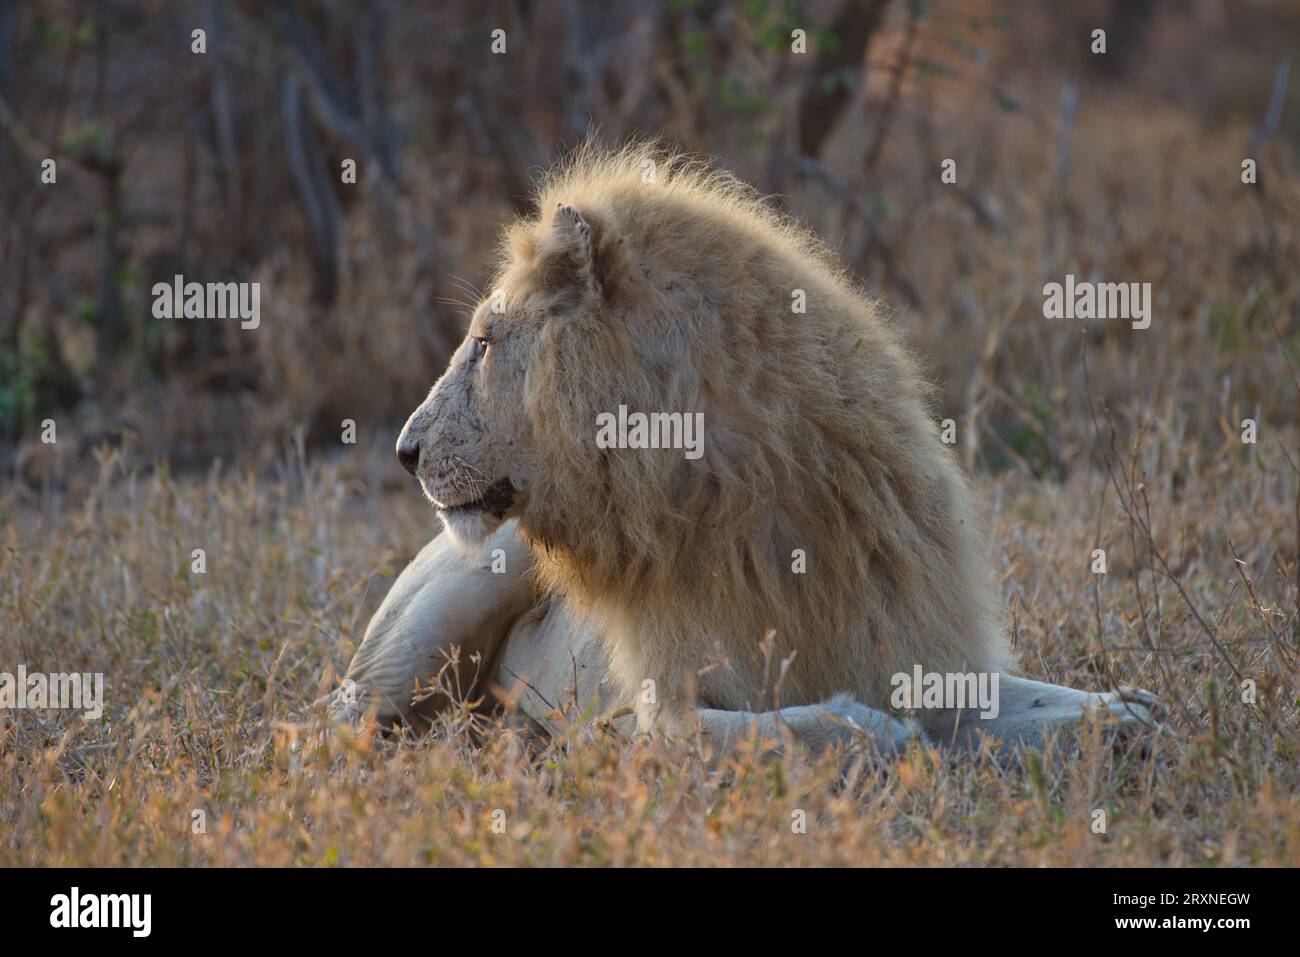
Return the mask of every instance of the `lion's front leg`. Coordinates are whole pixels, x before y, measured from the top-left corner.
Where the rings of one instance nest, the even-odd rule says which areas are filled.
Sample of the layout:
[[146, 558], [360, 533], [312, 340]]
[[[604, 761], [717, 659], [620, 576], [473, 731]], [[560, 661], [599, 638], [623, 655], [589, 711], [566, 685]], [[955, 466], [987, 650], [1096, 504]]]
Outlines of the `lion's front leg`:
[[408, 719], [414, 712], [427, 713], [445, 702], [438, 695], [415, 708], [411, 702], [418, 683], [425, 688], [447, 663], [447, 653], [459, 646], [459, 670], [455, 678], [461, 692], [468, 697], [478, 690], [511, 624], [537, 601], [527, 581], [532, 558], [513, 521], [505, 524], [474, 554], [461, 554], [445, 534], [433, 539], [401, 573], [370, 622], [341, 687], [323, 699], [335, 719], [353, 720], [374, 707], [381, 723]]

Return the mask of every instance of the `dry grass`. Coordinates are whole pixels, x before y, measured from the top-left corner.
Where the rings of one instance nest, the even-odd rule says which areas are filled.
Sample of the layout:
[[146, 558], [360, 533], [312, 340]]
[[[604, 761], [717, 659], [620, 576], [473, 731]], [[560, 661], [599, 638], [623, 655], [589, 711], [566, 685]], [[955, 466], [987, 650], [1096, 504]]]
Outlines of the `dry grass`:
[[[960, 444], [992, 516], [993, 544], [1025, 674], [1092, 690], [1122, 681], [1154, 691], [1170, 705], [1169, 721], [1146, 749], [1113, 749], [1087, 731], [1076, 754], [1005, 769], [986, 757], [953, 761], [923, 749], [881, 766], [860, 754], [745, 756], [713, 769], [693, 755], [611, 741], [583, 727], [539, 752], [508, 726], [458, 713], [421, 740], [322, 732], [306, 708], [345, 666], [390, 578], [433, 533], [434, 518], [392, 460], [393, 417], [413, 406], [439, 371], [415, 356], [445, 352], [457, 311], [429, 304], [435, 288], [413, 251], [390, 263], [376, 252], [387, 225], [359, 202], [343, 228], [339, 337], [321, 339], [297, 256], [264, 268], [276, 300], [255, 341], [259, 390], [210, 396], [184, 378], [60, 417], [56, 449], [27, 438], [0, 501], [0, 670], [104, 671], [108, 698], [105, 720], [88, 723], [66, 712], [0, 712], [0, 864], [737, 864], [1300, 865], [1300, 703], [1297, 699], [1297, 461], [1300, 439], [1294, 366], [1300, 362], [1300, 189], [1293, 133], [1259, 149], [1261, 192], [1238, 178], [1252, 123], [1223, 104], [1230, 91], [1252, 90], [1251, 117], [1262, 111], [1273, 66], [1245, 44], [1220, 49], [1216, 33], [1163, 17], [1146, 82], [1083, 83], [1065, 171], [1056, 106], [1063, 75], [1052, 63], [1008, 74], [1024, 108], [1002, 116], [982, 85], [944, 80], [912, 88], [875, 169], [861, 169], [868, 133], [855, 117], [821, 158], [855, 190], [856, 206], [814, 181], [787, 180], [782, 201], [811, 222], [901, 309], [900, 324], [945, 385], [938, 414], [958, 420]], [[508, 205], [462, 204], [455, 149], [416, 142], [407, 162], [416, 197], [451, 196], [446, 271], [471, 277]], [[1156, 315], [1145, 333], [1115, 321], [1091, 325], [1084, 382], [1078, 323], [1042, 319], [1042, 285], [1071, 273], [1104, 281], [1153, 282]], [[355, 417], [364, 445], [306, 456], [274, 449], [302, 421], [325, 446], [340, 417]], [[744, 176], [762, 185], [767, 153], [681, 135], [688, 147], [718, 152]], [[173, 478], [151, 462], [203, 463], [230, 454], [235, 463]], [[938, 183], [939, 160], [958, 157], [961, 193]], [[1180, 101], [1161, 86], [1176, 67], [1193, 87]], [[1200, 43], [1179, 60], [1167, 49], [1184, 32]], [[1258, 420], [1259, 444], [1241, 444], [1240, 421]], [[192, 548], [207, 549], [207, 575], [189, 573]], [[1106, 548], [1110, 573], [1091, 575], [1091, 551]], [[870, 248], [862, 209], [890, 255]], [[191, 833], [193, 810], [206, 811], [207, 834]], [[794, 810], [807, 812], [807, 834], [791, 833]], [[1107, 811], [1106, 834], [1091, 831], [1095, 809]], [[1222, 107], [1199, 117], [1185, 106], [1205, 101]], [[505, 811], [505, 834], [491, 832], [493, 811]], [[1254, 681], [1256, 704], [1242, 702], [1242, 681]], [[116, 438], [134, 432], [136, 456]]]
[[[75, 505], [21, 502], [12, 493], [0, 503], [7, 531], [0, 563], [0, 634], [30, 670], [88, 669], [106, 674], [107, 712], [99, 723], [64, 712], [7, 712], [0, 727], [0, 864], [84, 865], [253, 864], [946, 864], [1300, 864], [1300, 783], [1294, 635], [1283, 611], [1252, 608], [1223, 545], [1234, 541], [1266, 607], [1295, 599], [1275, 570], [1295, 558], [1271, 553], [1295, 501], [1295, 473], [1248, 462], [1240, 448], [1224, 450], [1184, 480], [1171, 506], [1154, 487], [1153, 524], [1185, 589], [1214, 626], [1222, 655], [1210, 644], [1168, 580], [1158, 581], [1160, 611], [1143, 570], [1145, 616], [1138, 605], [1126, 519], [1098, 472], [1055, 486], [1009, 476], [989, 488], [1007, 594], [1017, 610], [1017, 645], [1027, 673], [1086, 688], [1102, 688], [1107, 673], [1155, 691], [1173, 706], [1170, 721], [1148, 749], [1110, 748], [1093, 729], [1082, 732], [1078, 756], [1007, 769], [986, 757], [951, 760], [923, 748], [883, 765], [860, 753], [788, 756], [770, 763], [750, 753], [713, 769], [684, 747], [633, 747], [576, 724], [570, 737], [539, 750], [506, 724], [456, 713], [419, 741], [321, 731], [306, 706], [349, 656], [385, 581], [429, 533], [432, 517], [409, 488], [390, 496], [358, 479], [355, 461], [305, 466], [288, 455], [276, 480], [228, 469], [200, 481], [128, 475], [112, 455], [104, 458], [99, 479]], [[1112, 565], [1098, 597], [1088, 565], [1094, 540], [1108, 548]], [[1241, 703], [1234, 667], [1258, 683], [1259, 705]], [[207, 574], [190, 574], [191, 548], [207, 549]], [[207, 834], [190, 832], [195, 808], [206, 812]], [[1107, 833], [1092, 833], [1093, 810], [1107, 811]], [[794, 811], [807, 812], [807, 834], [792, 833]], [[1154, 436], [1160, 456], [1176, 457], [1168, 436]], [[505, 811], [505, 834], [491, 831], [497, 810]]]

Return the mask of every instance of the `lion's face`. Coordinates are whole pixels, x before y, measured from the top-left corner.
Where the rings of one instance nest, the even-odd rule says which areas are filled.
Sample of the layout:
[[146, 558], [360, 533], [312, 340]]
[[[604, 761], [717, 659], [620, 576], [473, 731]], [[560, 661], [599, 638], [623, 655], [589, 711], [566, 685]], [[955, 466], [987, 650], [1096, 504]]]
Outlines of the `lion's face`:
[[[556, 481], [571, 481], [574, 473], [589, 475], [599, 466], [594, 448], [594, 420], [586, 413], [589, 403], [612, 409], [612, 394], [627, 384], [599, 372], [629, 354], [611, 320], [628, 302], [626, 257], [599, 214], [559, 203], [546, 214], [516, 230], [492, 293], [476, 309], [466, 338], [451, 359], [451, 365], [401, 431], [396, 451], [404, 466], [418, 478], [452, 536], [466, 548], [479, 544], [510, 517], [546, 526], [543, 504], [553, 511]], [[647, 408], [661, 408], [662, 402], [646, 400]], [[587, 495], [578, 512], [593, 504]]]
[[520, 513], [534, 484], [537, 464], [532, 431], [525, 413], [525, 386], [529, 357], [534, 354], [540, 323], [530, 313], [527, 297], [511, 300], [500, 290], [475, 310], [466, 338], [452, 357], [448, 369], [409, 418], [398, 440], [397, 449], [404, 466], [416, 476], [452, 537], [465, 546], [478, 545], [508, 519]]

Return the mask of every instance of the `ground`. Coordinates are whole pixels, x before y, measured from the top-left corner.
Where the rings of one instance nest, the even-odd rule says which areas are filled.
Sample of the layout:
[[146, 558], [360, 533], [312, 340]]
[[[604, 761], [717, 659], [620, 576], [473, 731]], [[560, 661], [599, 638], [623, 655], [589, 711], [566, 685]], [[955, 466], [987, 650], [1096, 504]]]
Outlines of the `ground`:
[[[541, 750], [513, 728], [458, 712], [421, 739], [321, 733], [307, 706], [344, 666], [390, 579], [435, 529], [434, 517], [412, 486], [372, 481], [340, 462], [309, 464], [288, 454], [276, 479], [216, 468], [207, 477], [133, 476], [110, 454], [83, 499], [2, 500], [6, 539], [0, 555], [0, 626], [31, 670], [79, 667], [106, 673], [106, 717], [91, 723], [68, 712], [8, 712], [0, 725], [0, 865], [657, 864], [1295, 865], [1300, 862], [1300, 800], [1294, 644], [1271, 634], [1281, 613], [1251, 610], [1243, 579], [1209, 552], [1208, 543], [1265, 541], [1293, 515], [1295, 475], [1249, 465], [1249, 454], [1228, 444], [1179, 487], [1182, 549], [1168, 558], [1178, 582], [1160, 581], [1158, 611], [1144, 573], [1142, 606], [1132, 581], [1128, 518], [1099, 470], [1058, 485], [1012, 474], [982, 481], [1020, 657], [1030, 675], [1093, 690], [1116, 679], [1151, 689], [1171, 704], [1168, 724], [1147, 746], [1113, 748], [1086, 730], [1074, 756], [1035, 758], [1009, 771], [987, 756], [955, 760], [921, 747], [883, 767], [853, 753], [761, 760], [757, 747], [717, 767], [665, 746], [635, 747], [583, 728]], [[1088, 570], [1098, 530], [1111, 558], [1103, 580]], [[1256, 705], [1243, 704], [1228, 662], [1256, 681]], [[1215, 647], [1178, 593], [1183, 588], [1214, 631]], [[206, 574], [190, 570], [195, 547], [206, 549]], [[1216, 470], [1231, 470], [1238, 482], [1215, 481]], [[1285, 586], [1252, 581], [1261, 594]]]

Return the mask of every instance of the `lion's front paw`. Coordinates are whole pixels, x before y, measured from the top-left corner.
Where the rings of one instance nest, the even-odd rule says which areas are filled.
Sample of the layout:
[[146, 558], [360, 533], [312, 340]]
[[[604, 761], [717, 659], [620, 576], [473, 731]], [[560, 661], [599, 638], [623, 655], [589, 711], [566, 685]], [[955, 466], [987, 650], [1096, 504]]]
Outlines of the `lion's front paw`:
[[1168, 710], [1157, 697], [1148, 691], [1121, 685], [1115, 691], [1098, 695], [1098, 703], [1104, 705], [1109, 714], [1118, 721], [1119, 730], [1132, 731], [1157, 728], [1167, 716]]
[[335, 723], [359, 724], [371, 706], [363, 689], [350, 679], [344, 679], [343, 683], [337, 688], [315, 701], [316, 707], [323, 708], [328, 719]]

